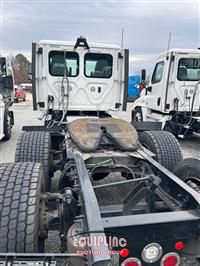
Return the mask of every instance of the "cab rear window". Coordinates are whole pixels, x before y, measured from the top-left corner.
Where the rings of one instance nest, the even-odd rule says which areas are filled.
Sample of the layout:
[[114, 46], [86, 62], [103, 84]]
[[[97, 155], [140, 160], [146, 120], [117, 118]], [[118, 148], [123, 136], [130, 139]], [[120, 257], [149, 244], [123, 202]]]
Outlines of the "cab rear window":
[[53, 76], [64, 76], [65, 73], [64, 68], [65, 66], [66, 68], [66, 75], [69, 77], [74, 77], [78, 76], [79, 72], [79, 57], [78, 53], [74, 52], [66, 52], [64, 57], [64, 52], [60, 51], [51, 51], [49, 54], [49, 73]]
[[86, 53], [84, 59], [84, 73], [86, 77], [91, 78], [111, 78], [112, 75], [113, 59], [112, 55], [108, 54], [89, 53]]

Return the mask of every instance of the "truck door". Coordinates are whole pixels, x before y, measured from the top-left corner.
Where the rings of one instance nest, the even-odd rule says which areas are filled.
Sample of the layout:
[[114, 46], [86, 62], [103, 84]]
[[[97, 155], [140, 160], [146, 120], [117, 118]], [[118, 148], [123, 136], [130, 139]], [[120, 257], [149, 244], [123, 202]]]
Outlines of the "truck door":
[[147, 107], [153, 110], [159, 111], [163, 111], [164, 102], [163, 91], [165, 87], [165, 74], [166, 64], [164, 59], [157, 62], [157, 63], [154, 69], [150, 85], [150, 87], [148, 87], [147, 95], [148, 95], [146, 103]]
[[105, 110], [114, 109], [115, 107], [117, 93], [116, 72], [116, 56], [114, 51], [105, 51], [105, 53], [101, 52], [101, 53], [91, 49], [90, 52], [86, 52], [82, 57], [83, 63], [81, 71], [79, 76], [77, 79], [76, 88], [74, 89], [73, 96], [70, 103], [72, 109], [93, 110]]
[[[177, 54], [176, 61], [176, 66], [177, 66], [175, 78], [175, 90], [171, 97], [171, 101], [173, 102], [175, 98], [178, 102], [178, 107], [177, 107], [179, 111], [184, 111], [189, 112], [191, 109], [192, 102], [193, 96], [197, 82], [200, 80], [200, 56], [197, 54]], [[193, 109], [196, 113], [199, 109], [200, 103], [200, 97], [199, 95], [200, 87], [194, 100]]]

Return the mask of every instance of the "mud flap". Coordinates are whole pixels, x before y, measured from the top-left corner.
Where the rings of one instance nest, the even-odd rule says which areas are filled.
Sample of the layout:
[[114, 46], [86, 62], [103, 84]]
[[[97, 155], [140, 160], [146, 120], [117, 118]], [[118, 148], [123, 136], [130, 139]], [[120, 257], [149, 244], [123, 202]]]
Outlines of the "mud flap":
[[162, 124], [161, 122], [157, 122], [141, 121], [131, 121], [131, 123], [135, 128], [138, 131], [155, 131], [162, 130]]

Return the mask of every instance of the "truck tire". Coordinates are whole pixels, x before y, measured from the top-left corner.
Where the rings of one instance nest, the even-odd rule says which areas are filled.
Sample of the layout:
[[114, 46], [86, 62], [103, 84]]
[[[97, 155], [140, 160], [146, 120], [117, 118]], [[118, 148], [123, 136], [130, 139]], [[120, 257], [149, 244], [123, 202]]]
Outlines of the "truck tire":
[[200, 185], [200, 158], [185, 158], [187, 159], [183, 159], [176, 167], [174, 171], [175, 175], [176, 175], [185, 182], [189, 181], [190, 180], [197, 184], [199, 187]]
[[10, 115], [9, 111], [6, 107], [5, 109], [4, 116], [4, 136], [3, 140], [7, 141], [8, 140], [11, 138], [12, 122], [12, 119]]
[[156, 156], [156, 160], [162, 165], [168, 169], [168, 170], [173, 171], [177, 164], [182, 160], [183, 156], [181, 148], [179, 143], [175, 137], [169, 132], [165, 131], [144, 131], [139, 134], [139, 139], [141, 144], [146, 148], [153, 152]]
[[39, 234], [39, 214], [40, 210], [39, 206], [40, 202], [40, 194], [42, 191], [42, 184], [43, 168], [41, 164], [33, 163], [4, 163], [0, 165], [0, 236], [0, 252], [16, 252], [20, 253], [29, 252], [42, 252], [44, 249], [44, 239], [40, 239]]
[[46, 191], [50, 191], [51, 186], [52, 166], [52, 161], [50, 149], [51, 149], [51, 141], [50, 134], [49, 132], [39, 131], [31, 131], [27, 132], [24, 132], [19, 136], [16, 147], [15, 158], [15, 162], [37, 162], [42, 164], [44, 168], [44, 172], [45, 182]]
[[138, 121], [142, 122], [143, 121], [143, 117], [141, 107], [136, 107], [132, 112], [132, 121]]

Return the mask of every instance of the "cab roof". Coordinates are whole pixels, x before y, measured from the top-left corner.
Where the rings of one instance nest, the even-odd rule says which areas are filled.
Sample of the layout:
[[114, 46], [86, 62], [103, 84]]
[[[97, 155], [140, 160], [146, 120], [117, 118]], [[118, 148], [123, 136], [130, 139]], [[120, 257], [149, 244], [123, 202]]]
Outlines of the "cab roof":
[[[57, 46], [67, 46], [74, 47], [74, 46], [76, 43], [76, 41], [72, 42], [71, 40], [70, 42], [68, 41], [49, 40], [40, 40], [38, 44], [54, 46], [56, 45]], [[99, 43], [92, 43], [88, 42], [89, 47], [94, 48], [112, 49], [118, 49], [116, 50], [120, 49], [120, 46], [118, 45], [113, 44]]]
[[159, 56], [160, 57], [166, 56], [166, 55], [171, 53], [171, 52], [175, 53], [184, 54], [192, 54], [199, 55], [200, 57], [200, 50], [198, 49], [186, 49], [176, 48], [172, 48], [174, 49], [170, 49], [169, 51], [166, 51]]

